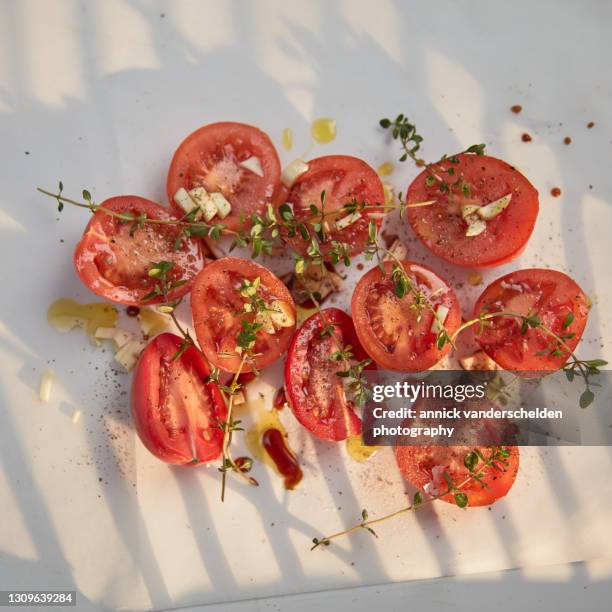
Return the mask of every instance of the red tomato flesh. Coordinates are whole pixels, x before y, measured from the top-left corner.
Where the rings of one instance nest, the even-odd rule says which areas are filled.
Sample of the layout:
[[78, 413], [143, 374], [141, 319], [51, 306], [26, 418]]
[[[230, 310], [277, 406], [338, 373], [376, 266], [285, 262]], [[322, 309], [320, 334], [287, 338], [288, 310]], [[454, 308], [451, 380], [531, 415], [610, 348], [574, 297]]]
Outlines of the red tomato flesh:
[[[331, 358], [332, 353], [337, 352], [341, 346], [351, 345], [355, 363], [364, 360], [367, 356], [356, 335], [351, 318], [341, 310], [334, 308], [328, 308], [309, 317], [302, 325], [293, 339], [285, 366], [285, 394], [292, 411], [300, 423], [316, 436], [325, 440], [340, 441], [361, 432], [361, 420], [355, 411], [354, 403], [348, 398], [343, 385], [343, 379], [335, 374], [339, 371], [346, 370], [350, 365], [345, 361], [336, 361]], [[327, 325], [332, 325], [337, 342], [328, 334], [321, 335]]]
[[[420, 491], [424, 491], [428, 485], [433, 487], [433, 493], [443, 493], [448, 487], [443, 476], [444, 471], [448, 474], [455, 485], [462, 484], [471, 474], [464, 464], [464, 457], [475, 448], [471, 446], [403, 446], [397, 445], [395, 449], [396, 460], [402, 476]], [[519, 449], [515, 446], [506, 446], [511, 455], [505, 460], [509, 465], [496, 464], [497, 469], [487, 468], [481, 484], [473, 479], [459, 489], [468, 496], [468, 506], [488, 506], [507, 494], [515, 481], [519, 465]], [[477, 447], [485, 458], [491, 456], [491, 450], [486, 447]], [[456, 503], [452, 495], [446, 495], [440, 499], [449, 503]]]
[[[343, 229], [336, 228], [334, 223], [350, 214], [340, 209], [354, 199], [359, 203], [364, 202], [369, 206], [384, 206], [384, 192], [381, 181], [375, 171], [366, 163], [358, 158], [341, 155], [334, 155], [317, 158], [308, 162], [308, 170], [298, 178], [290, 189], [282, 187], [275, 198], [277, 208], [284, 203], [291, 203], [296, 221], [306, 224], [309, 234], [314, 235], [313, 224], [320, 221], [320, 212], [322, 207], [321, 194], [325, 192], [324, 214], [330, 229], [325, 231], [325, 239], [320, 246], [322, 254], [326, 255], [331, 250], [333, 240], [347, 245], [351, 255], [362, 252], [367, 245], [370, 214], [380, 212], [382, 208], [363, 210], [360, 218]], [[312, 240], [303, 238], [298, 231], [295, 236], [289, 237], [287, 230], [283, 230], [282, 235], [291, 248], [300, 254], [305, 254]], [[310, 209], [311, 204], [319, 210], [315, 216]], [[381, 219], [377, 218], [375, 223], [380, 227]]]
[[[482, 268], [497, 266], [512, 260], [522, 252], [534, 228], [539, 207], [537, 190], [517, 169], [503, 161], [489, 156], [464, 153], [437, 163], [422, 171], [408, 187], [406, 200], [408, 204], [435, 200], [435, 204], [407, 209], [407, 218], [412, 228], [421, 241], [435, 254], [445, 260], [460, 266]], [[462, 217], [462, 204], [485, 205], [509, 194], [513, 195], [510, 203], [501, 213], [486, 222], [486, 230], [477, 236], [466, 236], [467, 223]], [[449, 185], [462, 180], [448, 192], [442, 191], [438, 182], [428, 186], [429, 177], [440, 177]], [[468, 185], [466, 193], [461, 190], [461, 184]]]
[[[279, 184], [280, 174], [280, 162], [275, 148], [268, 136], [256, 127], [235, 122], [221, 122], [204, 126], [189, 135], [177, 148], [170, 165], [167, 181], [167, 194], [170, 201], [181, 215], [185, 212], [173, 202], [174, 194], [182, 187], [188, 190], [202, 186], [208, 193], [221, 192], [230, 203], [232, 208], [230, 213], [224, 220], [216, 217], [211, 221], [221, 223], [231, 230], [238, 230], [242, 224], [241, 216], [246, 227], [250, 226], [250, 215], [263, 214]], [[263, 177], [245, 168], [239, 164], [254, 156], [259, 160]]]
[[[351, 309], [357, 334], [365, 351], [378, 365], [390, 370], [403, 371], [415, 371], [429, 369], [450, 351], [450, 343], [446, 343], [441, 350], [437, 348], [437, 334], [434, 323], [434, 313], [425, 305], [417, 305], [415, 296], [409, 290], [401, 299], [395, 294], [392, 274], [394, 263], [387, 262], [383, 264], [384, 272], [378, 267], [371, 269], [358, 282], [352, 297]], [[456, 295], [447, 282], [426, 266], [405, 260], [403, 266], [414, 287], [428, 298], [436, 312], [441, 305], [449, 310], [443, 322], [448, 334], [452, 334], [461, 323], [461, 314]]]
[[[248, 299], [242, 296], [240, 292], [244, 280], [252, 282], [257, 278], [261, 279], [258, 294], [269, 305], [276, 300], [286, 303], [290, 309], [295, 323], [295, 306], [289, 290], [277, 277], [264, 267], [252, 261], [230, 257], [226, 257], [208, 264], [196, 278], [191, 298], [191, 304], [196, 335], [200, 346], [210, 363], [227, 372], [237, 372], [242, 360], [242, 355], [236, 352], [237, 337], [242, 328], [242, 321], [254, 322], [255, 315], [244, 311], [244, 306]], [[260, 329], [256, 333], [256, 341], [252, 349], [256, 356], [253, 363], [246, 361], [241, 372], [251, 372], [254, 368], [259, 370], [273, 363], [287, 350], [295, 329], [295, 324], [279, 329], [273, 334]]]
[[[524, 269], [507, 274], [490, 284], [477, 300], [474, 310], [475, 317], [484, 312], [490, 313], [504, 311], [514, 312], [521, 315], [537, 315], [542, 324], [559, 336], [564, 337], [564, 341], [572, 351], [576, 348], [585, 327], [588, 315], [587, 299], [581, 288], [569, 277], [562, 272], [546, 269]], [[480, 334], [476, 336], [477, 341], [485, 352], [504, 369], [528, 371], [554, 371], [563, 366], [569, 358], [569, 352], [539, 328], [522, 329], [522, 319], [510, 316], [501, 316], [490, 319]]]
[[166, 463], [186, 465], [194, 465], [216, 459], [221, 453], [223, 433], [217, 424], [226, 418], [226, 405], [216, 383], [206, 382], [210, 372], [202, 357], [194, 347], [188, 347], [180, 356], [175, 357], [181, 348], [182, 338], [165, 332], [152, 340], [142, 353], [134, 373], [131, 396], [131, 409], [137, 432], [142, 442], [151, 453]]
[[[196, 275], [204, 266], [204, 257], [198, 240], [184, 237], [175, 251], [175, 245], [181, 229], [174, 225], [142, 223], [130, 236], [132, 222], [125, 222], [99, 209], [91, 218], [74, 252], [74, 264], [79, 277], [91, 291], [112, 301], [128, 305], [156, 304], [164, 300], [162, 296], [147, 300], [142, 299], [154, 288], [157, 280], [147, 275], [153, 264], [168, 260], [174, 264], [168, 275], [169, 281], [187, 281], [170, 292], [169, 299], [177, 299], [189, 291]], [[150, 219], [166, 221], [177, 220], [167, 209], [146, 199], [135, 196], [117, 196], [104, 201], [101, 206], [116, 213], [130, 214], [136, 216], [144, 213]]]

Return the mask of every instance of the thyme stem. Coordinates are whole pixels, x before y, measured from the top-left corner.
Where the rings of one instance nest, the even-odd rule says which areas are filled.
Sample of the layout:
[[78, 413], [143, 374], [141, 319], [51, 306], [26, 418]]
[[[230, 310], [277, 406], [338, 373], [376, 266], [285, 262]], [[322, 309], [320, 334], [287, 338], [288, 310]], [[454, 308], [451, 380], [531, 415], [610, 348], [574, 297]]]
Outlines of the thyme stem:
[[[47, 190], [37, 187], [37, 191], [53, 198], [59, 202], [67, 203], [76, 207], [88, 209], [93, 213], [100, 211], [126, 222], [135, 220], [133, 216], [125, 213], [119, 213], [98, 204], [80, 202], [70, 198], [67, 198], [57, 193], [53, 193]], [[140, 222], [157, 225], [165, 225], [194, 228], [211, 230], [214, 226], [210, 224], [194, 221], [186, 221], [182, 219], [154, 219], [147, 217]], [[223, 228], [222, 233], [229, 235], [239, 235], [236, 231]]]
[[[258, 486], [258, 481], [244, 472], [238, 467], [233, 458], [230, 449], [233, 431], [233, 411], [235, 392], [229, 395], [227, 415], [223, 429], [222, 456], [222, 471], [221, 502], [225, 502], [226, 478], [228, 465], [249, 484], [254, 486]], [[233, 378], [231, 387], [234, 388], [236, 385], [249, 354], [245, 352], [242, 357], [240, 365]]]
[[[348, 535], [360, 529], [367, 529], [375, 525], [391, 519], [442, 498], [452, 493], [463, 488], [472, 481], [476, 480], [480, 481], [490, 468], [501, 470], [494, 463], [501, 461], [498, 447], [493, 447], [490, 457], [485, 460], [480, 453], [477, 454], [481, 460], [470, 470], [472, 474], [457, 485], [449, 486], [447, 490], [439, 494], [424, 499], [420, 499], [419, 503], [412, 503], [400, 509], [378, 518], [362, 521], [349, 528], [324, 537], [320, 539], [314, 538], [314, 544], [310, 550], [313, 550], [322, 545], [328, 545], [333, 540], [343, 536]], [[482, 486], [486, 485], [481, 482]]]

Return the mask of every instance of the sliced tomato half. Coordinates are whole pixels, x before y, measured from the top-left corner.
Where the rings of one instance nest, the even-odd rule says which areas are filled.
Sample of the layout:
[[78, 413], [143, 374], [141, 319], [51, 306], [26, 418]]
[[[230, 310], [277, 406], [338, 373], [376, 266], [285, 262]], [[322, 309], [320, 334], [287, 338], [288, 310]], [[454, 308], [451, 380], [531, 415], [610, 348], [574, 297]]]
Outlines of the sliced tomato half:
[[241, 294], [244, 281], [251, 283], [259, 279], [257, 295], [268, 307], [275, 308], [275, 302], [280, 302], [287, 311], [286, 326], [267, 331], [263, 327], [256, 331], [256, 339], [251, 351], [256, 355], [253, 361], [247, 360], [242, 367], [242, 372], [250, 372], [254, 369], [262, 369], [275, 361], [287, 350], [295, 329], [296, 312], [294, 302], [287, 287], [268, 269], [250, 260], [226, 257], [208, 264], [196, 278], [191, 298], [191, 304], [196, 335], [201, 349], [213, 365], [227, 372], [237, 372], [242, 361], [242, 353], [236, 351], [238, 336], [243, 329], [243, 322], [256, 323], [256, 314], [244, 310], [249, 299]]
[[[317, 158], [309, 161], [307, 171], [298, 177], [290, 189], [282, 187], [275, 197], [278, 216], [282, 217], [280, 206], [286, 203], [290, 205], [297, 224], [302, 224], [306, 229], [306, 233], [299, 229], [291, 236], [287, 229], [282, 230], [282, 236], [294, 251], [303, 254], [307, 253], [316, 229], [319, 229], [320, 251], [326, 256], [334, 247], [334, 243], [345, 244], [351, 256], [361, 252], [367, 246], [369, 221], [373, 220], [380, 226], [380, 213], [384, 204], [384, 192], [382, 184], [376, 172], [364, 161], [354, 157], [342, 155], [334, 155]], [[342, 207], [352, 202], [357, 204], [356, 212], [352, 213]], [[359, 212], [361, 203], [367, 206]]]
[[238, 230], [243, 224], [248, 227], [251, 223], [251, 214], [263, 214], [279, 184], [280, 174], [280, 162], [275, 148], [267, 134], [253, 126], [232, 122], [221, 122], [203, 126], [186, 137], [176, 150], [170, 165], [167, 181], [167, 196], [181, 214], [185, 213], [174, 202], [173, 197], [181, 187], [189, 191], [196, 187], [202, 187], [209, 193], [219, 192], [231, 203], [231, 213], [223, 219], [213, 218], [214, 222], [223, 223], [229, 230]]
[[215, 382], [207, 382], [210, 372], [203, 358], [192, 345], [181, 353], [182, 338], [169, 333], [164, 333], [154, 338], [143, 351], [134, 373], [131, 395], [131, 410], [138, 435], [148, 450], [159, 459], [169, 464], [195, 465], [216, 459], [221, 454], [223, 434], [218, 424], [226, 418], [226, 404]]
[[[464, 464], [465, 457], [475, 449], [470, 446], [404, 446], [398, 445], [395, 449], [396, 460], [402, 476], [418, 489], [434, 495], [442, 493], [448, 489], [444, 474], [445, 472], [456, 486], [470, 478], [471, 474]], [[507, 464], [496, 463], [495, 467], [487, 468], [481, 481], [472, 480], [460, 488], [461, 492], [466, 493], [468, 500], [468, 506], [481, 506], [490, 505], [507, 494], [514, 483], [518, 472], [519, 462], [519, 449], [515, 446], [504, 447], [510, 454], [506, 460]], [[484, 447], [476, 447], [485, 458], [491, 457], [491, 449]], [[453, 496], [449, 494], [440, 499], [450, 503], [456, 503]]]
[[[489, 156], [464, 153], [443, 160], [422, 171], [408, 187], [406, 200], [408, 204], [435, 203], [408, 208], [406, 217], [417, 236], [433, 253], [445, 260], [460, 266], [482, 268], [498, 266], [512, 260], [522, 252], [534, 228], [539, 207], [537, 190], [517, 169], [503, 161]], [[511, 196], [509, 203], [499, 214], [484, 223], [484, 231], [476, 235], [466, 236], [469, 219], [463, 215], [472, 207], [472, 218], [480, 219], [476, 209], [509, 195]]]
[[438, 344], [441, 322], [450, 337], [461, 323], [461, 313], [456, 295], [447, 282], [430, 269], [414, 262], [404, 261], [402, 265], [414, 291], [406, 290], [405, 295], [398, 297], [393, 272], [395, 264], [391, 262], [383, 263], [383, 269], [376, 267], [367, 272], [359, 281], [353, 293], [351, 309], [357, 334], [365, 351], [379, 365], [387, 369], [399, 371], [415, 371], [429, 369], [450, 351], [450, 345], [448, 341], [439, 349]]
[[[162, 261], [169, 261], [174, 265], [168, 274], [168, 282], [182, 283], [170, 292], [168, 299], [176, 299], [189, 292], [196, 274], [202, 269], [205, 260], [199, 241], [192, 238], [181, 237], [180, 227], [170, 224], [141, 223], [136, 226], [99, 209], [91, 218], [74, 252], [74, 265], [79, 276], [85, 285], [95, 293], [115, 302], [128, 305], [156, 304], [164, 300], [161, 296], [145, 300], [145, 296], [151, 292], [158, 281], [147, 274], [153, 265]], [[178, 220], [166, 208], [138, 196], [117, 196], [104, 201], [100, 206], [115, 213], [128, 214], [135, 218], [145, 214], [147, 219], [165, 222]]]
[[504, 369], [527, 372], [554, 371], [563, 366], [570, 356], [568, 349], [572, 351], [576, 348], [584, 330], [588, 315], [587, 297], [577, 283], [564, 273], [548, 269], [524, 269], [507, 274], [490, 284], [478, 298], [474, 310], [475, 318], [483, 313], [508, 312], [537, 319], [550, 331], [563, 339], [563, 345], [539, 328], [524, 324], [522, 319], [514, 316], [500, 316], [488, 319], [486, 324], [476, 338], [483, 350]]
[[[360, 343], [349, 315], [336, 308], [327, 308], [313, 315], [306, 320], [295, 335], [290, 347], [285, 366], [285, 393], [290, 407], [299, 422], [318, 438], [333, 441], [340, 441], [361, 432], [361, 420], [355, 411], [355, 403], [348, 397], [344, 384], [345, 379], [336, 373], [349, 369], [351, 362], [361, 362], [368, 357]], [[333, 359], [332, 355], [349, 344], [353, 356], [350, 361]], [[328, 330], [333, 329], [333, 336]]]

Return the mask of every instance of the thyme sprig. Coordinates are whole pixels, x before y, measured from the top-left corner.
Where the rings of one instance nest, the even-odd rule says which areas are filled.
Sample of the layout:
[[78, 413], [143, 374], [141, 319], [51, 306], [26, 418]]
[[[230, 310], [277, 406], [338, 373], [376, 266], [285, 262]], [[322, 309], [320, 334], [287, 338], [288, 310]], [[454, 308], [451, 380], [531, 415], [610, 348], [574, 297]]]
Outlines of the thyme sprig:
[[242, 358], [239, 367], [234, 375], [230, 386], [220, 387], [229, 397], [227, 408], [227, 416], [225, 421], [218, 424], [223, 433], [221, 466], [218, 468], [222, 475], [221, 492], [220, 498], [223, 503], [225, 498], [227, 476], [228, 470], [237, 474], [249, 484], [255, 486], [259, 485], [258, 481], [247, 473], [248, 471], [242, 461], [240, 466], [233, 457], [231, 450], [231, 445], [234, 432], [241, 430], [240, 426], [240, 420], [233, 420], [233, 411], [236, 394], [241, 390], [242, 386], [238, 381], [245, 364], [248, 360], [252, 358], [252, 354], [246, 342], [243, 347]]
[[239, 463], [233, 457], [231, 453], [231, 443], [234, 432], [241, 431], [240, 420], [233, 420], [233, 410], [237, 393], [241, 391], [243, 386], [238, 380], [247, 362], [251, 364], [251, 369], [255, 374], [259, 374], [253, 365], [257, 353], [253, 352], [259, 330], [263, 328], [263, 324], [258, 321], [258, 315], [265, 315], [271, 311], [266, 301], [261, 294], [261, 282], [259, 276], [251, 281], [247, 279], [243, 279], [240, 290], [240, 294], [245, 300], [243, 304], [243, 312], [247, 314], [255, 314], [253, 322], [245, 318], [241, 319], [241, 327], [236, 336], [236, 344], [234, 351], [241, 356], [241, 362], [230, 384], [220, 389], [229, 396], [227, 419], [220, 426], [224, 434], [222, 449], [222, 463], [219, 469], [222, 474], [221, 501], [225, 500], [226, 481], [227, 471], [233, 471], [250, 484], [258, 486], [257, 480], [247, 474], [249, 470], [245, 468], [245, 458]]
[[313, 538], [311, 550], [324, 546], [329, 546], [333, 540], [345, 536], [362, 529], [366, 530], [373, 536], [378, 537], [372, 526], [394, 518], [400, 515], [413, 511], [427, 504], [452, 494], [455, 503], [461, 508], [468, 506], [468, 496], [461, 490], [470, 483], [477, 481], [483, 488], [487, 486], [484, 480], [485, 476], [493, 470], [502, 473], [508, 465], [509, 451], [505, 446], [490, 447], [490, 453], [487, 458], [480, 449], [475, 448], [466, 454], [464, 458], [464, 464], [470, 475], [459, 483], [454, 483], [447, 471], [443, 475], [447, 488], [443, 492], [427, 497], [420, 491], [416, 491], [410, 504], [396, 511], [378, 518], [370, 519], [367, 510], [363, 509], [361, 515], [361, 520], [350, 528], [319, 538]]
[[[559, 335], [543, 323], [536, 311], [525, 314], [504, 310], [495, 312], [488, 312], [484, 311], [477, 317], [463, 323], [452, 335], [453, 342], [458, 335], [466, 329], [475, 325], [479, 326], [477, 333], [481, 335], [488, 321], [495, 318], [505, 316], [519, 319], [521, 326], [521, 334], [525, 335], [529, 329], [539, 330], [550, 338], [554, 343], [545, 350], [539, 351], [536, 355], [549, 355], [557, 357], [567, 355], [568, 359], [563, 368], [569, 383], [577, 376], [583, 379], [585, 387], [579, 398], [579, 404], [581, 408], [586, 408], [593, 403], [595, 396], [593, 389], [592, 377], [600, 374], [600, 369], [609, 363], [602, 359], [591, 359], [581, 360], [565, 341], [575, 336], [570, 331]], [[574, 318], [572, 312], [568, 314], [562, 326], [564, 330], [569, 328]]]
[[[458, 191], [465, 197], [471, 197], [471, 185], [460, 177], [453, 180], [447, 177], [455, 177], [455, 166], [459, 163], [458, 154], [450, 156], [445, 154], [436, 162], [427, 162], [417, 155], [423, 140], [422, 136], [417, 133], [415, 125], [411, 123], [404, 114], [399, 114], [395, 120], [384, 118], [379, 120], [379, 125], [386, 130], [390, 130], [392, 140], [399, 140], [403, 152], [398, 161], [403, 162], [410, 158], [414, 161], [417, 167], [424, 167], [427, 171], [425, 182], [428, 187], [437, 185], [440, 192], [452, 194]], [[484, 155], [486, 144], [475, 144], [464, 149], [461, 153]], [[451, 164], [447, 167], [435, 168], [440, 164], [447, 161]], [[448, 176], [442, 176], [443, 172]]]
[[404, 114], [400, 114], [393, 120], [384, 118], [379, 121], [379, 125], [386, 130], [390, 129], [391, 136], [393, 140], [399, 140], [403, 150], [403, 152], [398, 161], [404, 162], [410, 157], [417, 165], [421, 166], [425, 165], [424, 160], [417, 156], [423, 137], [417, 133], [416, 128]]
[[[151, 218], [144, 212], [137, 215], [129, 212], [117, 212], [94, 202], [89, 191], [85, 189], [82, 193], [82, 201], [77, 200], [63, 196], [63, 184], [60, 180], [56, 193], [38, 187], [37, 191], [56, 200], [58, 204], [58, 211], [62, 212], [65, 203], [80, 208], [88, 209], [91, 213], [102, 212], [124, 223], [130, 223], [130, 235], [134, 235], [135, 231], [146, 224], [168, 226], [176, 226], [181, 228], [182, 236], [208, 237], [218, 241], [223, 234], [237, 235], [236, 231], [228, 229], [222, 224], [211, 224], [193, 220], [197, 209], [177, 219], [159, 219]], [[175, 250], [179, 247], [180, 243], [178, 238], [174, 246]]]

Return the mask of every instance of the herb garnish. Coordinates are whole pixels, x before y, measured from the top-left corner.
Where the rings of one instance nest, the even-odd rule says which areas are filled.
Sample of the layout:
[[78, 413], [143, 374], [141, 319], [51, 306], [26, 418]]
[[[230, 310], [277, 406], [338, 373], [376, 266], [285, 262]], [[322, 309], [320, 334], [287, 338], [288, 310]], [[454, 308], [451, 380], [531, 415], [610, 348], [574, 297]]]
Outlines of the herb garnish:
[[363, 509], [361, 515], [361, 521], [349, 528], [333, 534], [319, 538], [313, 538], [311, 550], [323, 546], [329, 546], [332, 540], [345, 536], [361, 529], [365, 529], [371, 534], [378, 537], [372, 526], [409, 512], [415, 511], [422, 506], [452, 494], [455, 504], [464, 509], [468, 504], [468, 496], [461, 490], [471, 482], [479, 482], [483, 488], [487, 486], [483, 479], [492, 470], [502, 473], [508, 465], [507, 459], [511, 456], [509, 450], [504, 446], [491, 447], [489, 456], [485, 457], [479, 449], [475, 448], [464, 456], [464, 464], [471, 475], [459, 483], [454, 483], [447, 472], [442, 473], [448, 489], [443, 492], [432, 496], [425, 497], [419, 490], [415, 493], [411, 504], [384, 516], [374, 519], [370, 519], [367, 510]]

